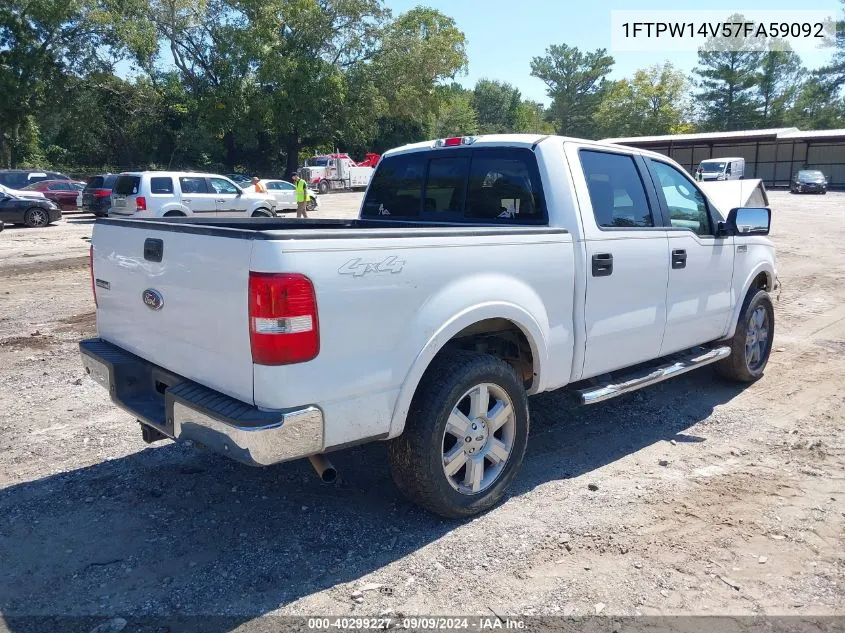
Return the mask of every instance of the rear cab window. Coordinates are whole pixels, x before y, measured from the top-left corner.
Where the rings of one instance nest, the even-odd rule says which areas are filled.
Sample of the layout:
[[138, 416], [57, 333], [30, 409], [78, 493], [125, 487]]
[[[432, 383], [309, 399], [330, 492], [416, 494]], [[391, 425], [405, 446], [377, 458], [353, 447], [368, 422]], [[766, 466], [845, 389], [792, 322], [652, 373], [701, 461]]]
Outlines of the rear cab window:
[[115, 182], [113, 189], [113, 193], [123, 196], [137, 195], [139, 191], [140, 181], [141, 180], [140, 176], [128, 175], [120, 175]]
[[632, 155], [583, 149], [578, 152], [586, 180], [592, 209], [597, 226], [601, 229], [640, 228], [655, 227], [654, 216], [650, 206], [641, 175]]
[[528, 148], [495, 148], [458, 148], [415, 152], [383, 158], [379, 164], [362, 206], [362, 217], [386, 219], [414, 219], [445, 222], [543, 225], [549, 222], [535, 154]]

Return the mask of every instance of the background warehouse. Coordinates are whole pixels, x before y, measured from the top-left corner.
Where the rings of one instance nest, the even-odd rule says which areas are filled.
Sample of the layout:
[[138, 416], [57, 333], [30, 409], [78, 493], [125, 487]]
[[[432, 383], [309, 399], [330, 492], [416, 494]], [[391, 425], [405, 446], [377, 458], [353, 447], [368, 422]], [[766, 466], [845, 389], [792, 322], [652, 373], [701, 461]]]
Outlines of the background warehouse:
[[824, 173], [831, 188], [845, 188], [845, 129], [804, 131], [791, 127], [770, 129], [605, 139], [611, 142], [619, 143], [658, 152], [671, 157], [692, 173], [702, 160], [723, 157], [742, 157], [746, 161], [745, 178], [761, 178], [767, 187], [788, 187], [791, 179], [799, 169], [817, 169]]

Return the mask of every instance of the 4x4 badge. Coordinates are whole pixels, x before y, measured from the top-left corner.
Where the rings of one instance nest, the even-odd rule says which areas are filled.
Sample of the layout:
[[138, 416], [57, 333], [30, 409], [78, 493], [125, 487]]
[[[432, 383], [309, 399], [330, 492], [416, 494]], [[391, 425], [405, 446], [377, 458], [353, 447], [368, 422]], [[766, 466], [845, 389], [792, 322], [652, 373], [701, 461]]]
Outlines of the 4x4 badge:
[[401, 272], [406, 262], [395, 256], [390, 256], [380, 261], [375, 261], [367, 262], [359, 258], [352, 259], [338, 269], [338, 273], [358, 277], [373, 273], [388, 273], [397, 274]]

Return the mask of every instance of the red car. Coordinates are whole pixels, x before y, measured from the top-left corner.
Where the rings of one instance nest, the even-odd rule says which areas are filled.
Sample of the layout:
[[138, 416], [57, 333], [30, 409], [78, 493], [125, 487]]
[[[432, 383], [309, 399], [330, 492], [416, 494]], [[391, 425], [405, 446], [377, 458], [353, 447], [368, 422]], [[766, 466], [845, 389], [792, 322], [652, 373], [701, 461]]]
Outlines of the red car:
[[54, 202], [63, 210], [73, 210], [81, 208], [81, 196], [82, 190], [85, 186], [85, 183], [68, 180], [45, 180], [26, 186], [24, 190], [38, 191], [43, 193], [46, 198]]

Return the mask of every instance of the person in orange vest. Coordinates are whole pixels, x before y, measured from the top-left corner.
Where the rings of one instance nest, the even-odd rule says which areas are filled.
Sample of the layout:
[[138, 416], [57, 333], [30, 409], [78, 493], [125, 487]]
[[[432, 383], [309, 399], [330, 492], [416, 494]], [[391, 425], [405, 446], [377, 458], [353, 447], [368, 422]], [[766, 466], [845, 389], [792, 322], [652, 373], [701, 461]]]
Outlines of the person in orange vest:
[[255, 192], [260, 193], [268, 193], [267, 188], [260, 181], [258, 177], [254, 176], [251, 180], [251, 182], [254, 187]]

